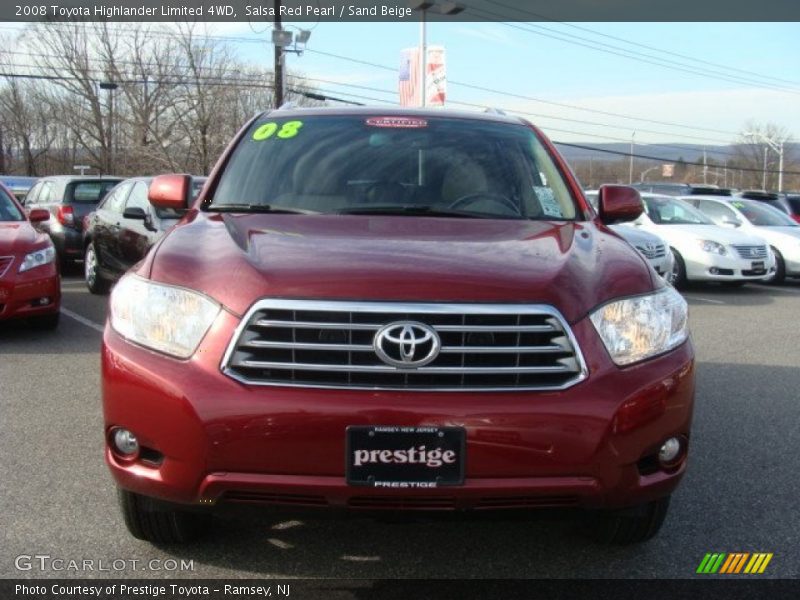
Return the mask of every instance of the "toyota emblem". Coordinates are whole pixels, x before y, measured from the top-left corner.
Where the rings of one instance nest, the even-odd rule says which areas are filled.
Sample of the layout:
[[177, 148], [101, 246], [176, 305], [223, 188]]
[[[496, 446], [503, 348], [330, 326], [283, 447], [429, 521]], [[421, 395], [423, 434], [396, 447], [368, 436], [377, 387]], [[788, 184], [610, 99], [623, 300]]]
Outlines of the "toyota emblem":
[[401, 321], [388, 324], [378, 330], [374, 337], [373, 346], [376, 353], [381, 360], [389, 365], [401, 368], [415, 368], [423, 366], [435, 360], [439, 353], [441, 346], [440, 338], [434, 329], [430, 326], [420, 322], [408, 321]]

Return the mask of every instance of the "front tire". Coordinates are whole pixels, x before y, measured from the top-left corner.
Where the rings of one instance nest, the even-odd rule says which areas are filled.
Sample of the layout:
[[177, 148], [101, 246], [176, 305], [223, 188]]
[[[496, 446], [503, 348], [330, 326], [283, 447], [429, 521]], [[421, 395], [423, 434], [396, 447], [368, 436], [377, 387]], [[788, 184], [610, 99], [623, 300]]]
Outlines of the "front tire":
[[764, 280], [767, 283], [774, 285], [780, 285], [784, 283], [786, 277], [785, 264], [784, 258], [776, 248], [771, 247], [775, 257], [775, 272], [773, 276]]
[[677, 289], [684, 288], [687, 282], [685, 262], [679, 252], [672, 247], [672, 251], [674, 256], [674, 261], [671, 282], [673, 286]]
[[598, 541], [609, 544], [624, 545], [641, 543], [650, 539], [658, 533], [667, 515], [670, 499], [670, 495], [660, 499], [625, 509], [602, 512], [597, 518], [592, 528], [592, 535]]
[[93, 294], [102, 295], [107, 294], [110, 288], [110, 283], [102, 277], [99, 271], [99, 267], [96, 250], [93, 242], [90, 242], [85, 249], [84, 262], [84, 274], [85, 282], [89, 291]]
[[136, 538], [158, 544], [178, 544], [193, 541], [206, 532], [210, 525], [210, 515], [186, 511], [181, 509], [176, 505], [157, 503], [143, 496], [118, 488], [118, 499], [124, 522], [130, 534]]

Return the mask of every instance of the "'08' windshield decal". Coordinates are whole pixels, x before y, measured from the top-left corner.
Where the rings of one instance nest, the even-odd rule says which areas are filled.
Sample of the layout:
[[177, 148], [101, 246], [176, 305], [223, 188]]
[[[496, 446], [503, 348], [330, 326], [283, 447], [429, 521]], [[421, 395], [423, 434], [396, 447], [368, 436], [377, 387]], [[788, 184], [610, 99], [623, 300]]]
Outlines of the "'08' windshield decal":
[[304, 122], [297, 120], [287, 121], [281, 124], [274, 122], [268, 122], [261, 125], [255, 130], [252, 136], [252, 140], [259, 141], [266, 140], [271, 138], [284, 139], [290, 139], [297, 136]]

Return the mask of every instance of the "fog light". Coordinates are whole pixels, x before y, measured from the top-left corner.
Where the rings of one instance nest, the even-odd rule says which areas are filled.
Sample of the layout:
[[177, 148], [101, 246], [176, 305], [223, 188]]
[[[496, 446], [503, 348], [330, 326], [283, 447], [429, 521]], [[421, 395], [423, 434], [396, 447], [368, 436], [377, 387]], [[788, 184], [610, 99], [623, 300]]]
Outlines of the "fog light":
[[135, 435], [127, 429], [119, 428], [113, 432], [113, 443], [117, 451], [125, 457], [131, 457], [139, 452], [139, 444]]
[[715, 267], [713, 267], [709, 269], [710, 274], [715, 275], [719, 274], [719, 269]]
[[682, 451], [682, 444], [680, 439], [674, 437], [666, 440], [661, 447], [658, 453], [658, 460], [662, 467], [668, 467], [675, 466], [681, 457]]

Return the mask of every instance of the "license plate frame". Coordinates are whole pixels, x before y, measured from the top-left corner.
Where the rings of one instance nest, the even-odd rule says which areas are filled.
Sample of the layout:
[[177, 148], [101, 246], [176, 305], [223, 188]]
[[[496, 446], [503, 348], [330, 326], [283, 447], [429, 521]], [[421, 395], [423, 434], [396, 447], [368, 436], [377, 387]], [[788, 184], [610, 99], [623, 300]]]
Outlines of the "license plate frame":
[[[466, 431], [463, 427], [443, 426], [348, 426], [346, 430], [346, 483], [351, 486], [397, 489], [418, 489], [464, 485], [466, 453]], [[397, 451], [406, 457], [406, 461], [394, 462], [398, 458]], [[424, 446], [424, 460], [420, 450]], [[430, 462], [443, 464], [429, 466]], [[444, 454], [451, 451], [454, 456]], [[392, 462], [384, 462], [389, 457]], [[390, 458], [385, 452], [391, 452]]]

